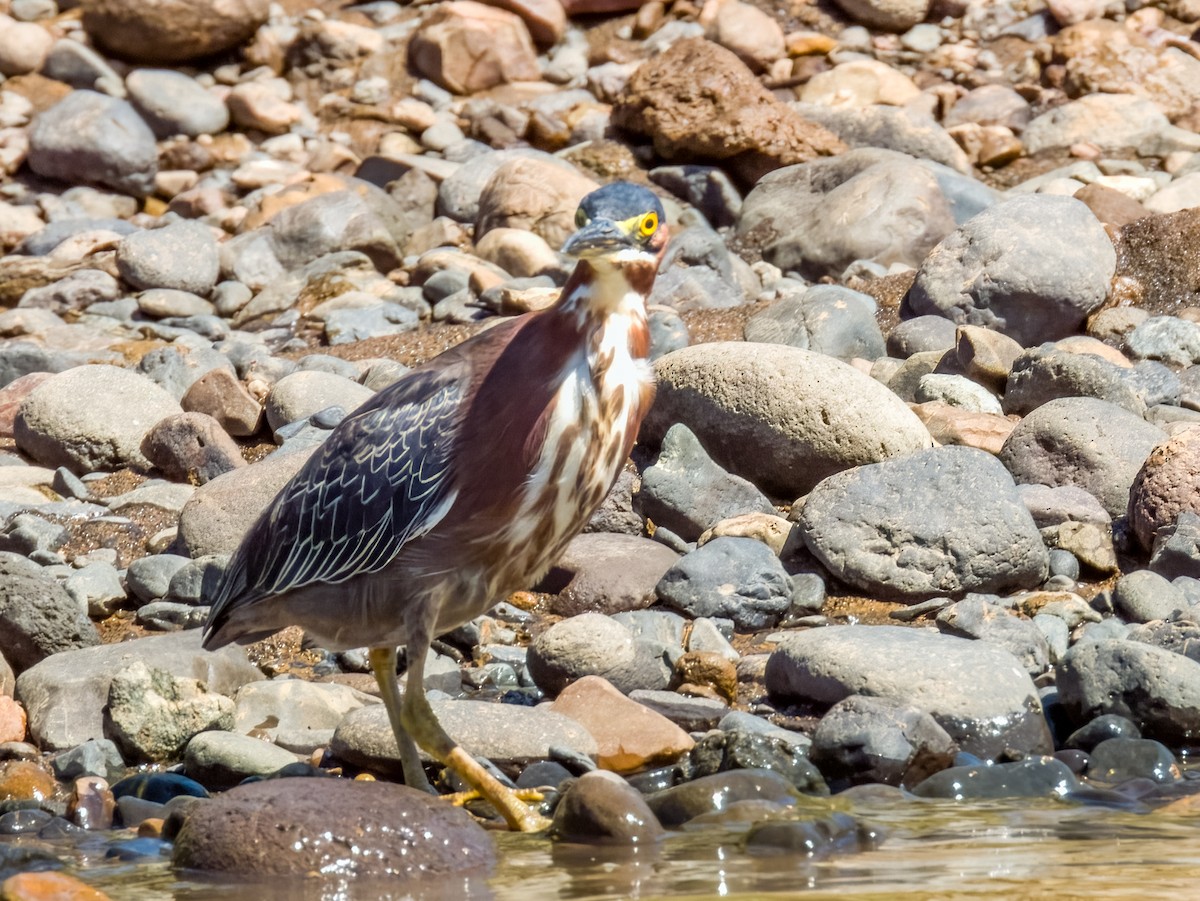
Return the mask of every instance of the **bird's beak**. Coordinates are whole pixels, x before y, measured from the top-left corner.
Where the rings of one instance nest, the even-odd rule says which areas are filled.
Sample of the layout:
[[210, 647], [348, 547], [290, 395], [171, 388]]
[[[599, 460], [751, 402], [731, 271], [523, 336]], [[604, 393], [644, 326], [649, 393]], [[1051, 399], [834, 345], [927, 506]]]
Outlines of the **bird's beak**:
[[598, 256], [629, 245], [629, 238], [616, 223], [607, 219], [596, 219], [586, 225], [570, 237], [562, 247], [562, 253], [572, 256], [583, 258]]

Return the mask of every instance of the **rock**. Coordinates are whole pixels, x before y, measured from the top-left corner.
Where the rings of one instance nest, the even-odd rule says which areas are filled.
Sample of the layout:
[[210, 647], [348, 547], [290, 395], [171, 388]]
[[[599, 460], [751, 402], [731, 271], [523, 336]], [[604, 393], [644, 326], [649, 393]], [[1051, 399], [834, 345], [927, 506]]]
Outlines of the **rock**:
[[495, 229], [526, 229], [541, 237], [551, 248], [558, 249], [576, 229], [574, 216], [581, 199], [598, 186], [593, 180], [561, 162], [520, 156], [502, 163], [485, 183], [479, 196], [476, 229], [477, 239], [481, 239]]
[[[289, 271], [312, 265], [317, 273], [324, 274], [316, 264], [325, 259], [324, 271], [339, 272], [349, 269], [347, 253], [356, 252], [365, 255], [379, 272], [387, 272], [399, 266], [403, 258], [402, 247], [410, 235], [398, 203], [378, 187], [357, 179], [346, 179], [347, 189], [328, 191], [285, 207], [274, 214], [269, 223], [268, 246], [277, 264]], [[351, 284], [336, 292], [330, 285], [322, 285], [321, 296], [328, 297], [356, 287], [368, 291], [369, 284]], [[254, 316], [254, 304], [263, 302], [257, 297], [235, 317], [235, 325]]]
[[[190, 808], [175, 843], [173, 865], [186, 869], [237, 874], [247, 877], [302, 877], [312, 873], [336, 873], [339, 878], [387, 879], [392, 887], [411, 886], [414, 880], [488, 871], [496, 859], [491, 839], [467, 814], [424, 793], [403, 786], [338, 779], [280, 779], [238, 786], [213, 801]], [[361, 852], [348, 861], [345, 851], [352, 845]]]
[[626, 697], [600, 676], [585, 676], [563, 690], [551, 706], [551, 710], [579, 723], [592, 735], [598, 748], [596, 762], [603, 769], [618, 773], [634, 772], [675, 761], [693, 748], [694, 742], [683, 730], [658, 713]]
[[63, 652], [95, 646], [100, 642], [99, 634], [87, 617], [85, 609], [57, 582], [42, 573], [41, 568], [9, 553], [0, 556], [0, 653], [7, 665], [18, 675], [46, 659]]
[[719, 773], [691, 781], [656, 793], [647, 798], [648, 805], [663, 826], [669, 829], [683, 824], [704, 814], [725, 809], [730, 805], [739, 801], [758, 800], [771, 802], [778, 808], [793, 806], [800, 794], [785, 777], [765, 770], [747, 770], [743, 769]]
[[1171, 751], [1158, 741], [1124, 737], [1115, 737], [1101, 742], [1091, 751], [1087, 774], [1089, 780], [1117, 784], [1123, 783], [1133, 779], [1149, 779], [1158, 784], [1172, 784], [1181, 778], [1179, 767]]
[[228, 471], [247, 465], [237, 445], [214, 418], [201, 413], [182, 413], [161, 419], [146, 435], [140, 448], [146, 459], [171, 479], [202, 485]]
[[773, 626], [791, 604], [791, 581], [778, 557], [763, 543], [749, 538], [721, 537], [713, 540], [683, 557], [663, 575], [656, 589], [660, 599], [665, 605], [694, 617], [722, 617], [732, 619], [739, 630], [754, 631]]
[[866, 696], [852, 695], [834, 705], [821, 719], [813, 735], [811, 758], [824, 774], [856, 784], [878, 783], [911, 787], [950, 765], [958, 746], [928, 712], [899, 701]]
[[322, 371], [299, 371], [281, 378], [271, 389], [264, 404], [264, 411], [268, 425], [275, 432], [287, 424], [301, 421], [326, 408], [337, 406], [346, 412], [352, 411], [374, 396], [375, 392], [342, 376]]
[[896, 626], [852, 626], [788, 633], [768, 659], [765, 677], [768, 693], [780, 702], [797, 701], [832, 705], [851, 695], [865, 695], [910, 704], [931, 714], [963, 751], [988, 759], [1010, 749], [1045, 754], [1053, 748], [1034, 685], [1018, 661], [1007, 651], [993, 645]]
[[551, 602], [551, 610], [557, 615], [568, 617], [591, 611], [607, 614], [648, 607], [656, 600], [655, 587], [664, 574], [680, 557], [676, 552], [659, 543], [639, 536], [604, 533], [584, 533], [571, 540], [551, 575], [561, 575], [569, 580]]
[[150, 464], [139, 449], [148, 431], [164, 417], [183, 412], [174, 398], [147, 378], [135, 372], [108, 365], [85, 365], [58, 374], [38, 385], [24, 400], [17, 415], [14, 432], [18, 447], [36, 460], [50, 466], [65, 466], [77, 473], [115, 469], [127, 466], [146, 470]]
[[639, 792], [614, 773], [601, 770], [586, 773], [570, 786], [555, 809], [553, 832], [564, 841], [603, 844], [636, 846], [652, 844], [663, 837], [663, 829]]
[[205, 414], [213, 418], [225, 432], [234, 437], [246, 437], [257, 433], [262, 419], [262, 408], [259, 402], [252, 397], [235, 375], [224, 369], [213, 369], [194, 381], [180, 400], [181, 407], [187, 412]]
[[780, 854], [796, 855], [811, 860], [819, 860], [837, 854], [871, 850], [878, 847], [881, 836], [874, 828], [861, 823], [847, 813], [835, 812], [828, 816], [759, 822], [751, 826], [745, 837], [745, 847], [750, 854]]
[[182, 134], [191, 137], [222, 132], [227, 126], [230, 118], [228, 108], [218, 95], [208, 90], [186, 74], [172, 70], [138, 69], [130, 73], [125, 82], [133, 105], [160, 139]]
[[79, 568], [66, 579], [63, 584], [68, 593], [93, 617], [104, 618], [111, 615], [125, 603], [126, 596], [119, 573], [113, 564], [106, 561], [95, 561]]
[[921, 377], [914, 392], [914, 399], [918, 404], [933, 403], [948, 405], [966, 413], [1000, 416], [1003, 412], [1000, 403], [993, 394], [984, 387], [964, 376], [932, 372]]
[[888, 31], [899, 32], [906, 31], [924, 20], [929, 10], [929, 0], [837, 0], [837, 5], [856, 22], [869, 27]]
[[747, 321], [744, 338], [749, 342], [779, 343], [814, 351], [848, 361], [857, 358], [873, 360], [885, 354], [884, 339], [876, 321], [877, 305], [871, 296], [836, 285], [817, 285], [798, 293], [783, 293], [782, 298]]
[[235, 48], [249, 39], [268, 18], [268, 3], [264, 0], [142, 0], [89, 0], [84, 6], [83, 25], [90, 36], [110, 53], [139, 63], [177, 63], [197, 59]]
[[1171, 316], [1152, 316], [1134, 327], [1124, 340], [1132, 357], [1141, 360], [1152, 360], [1183, 367], [1194, 365], [1200, 358], [1200, 327], [1197, 323]]
[[1047, 576], [1048, 559], [1038, 531], [1003, 467], [990, 455], [970, 448], [942, 447], [836, 474], [820, 482], [809, 495], [800, 516], [800, 533], [810, 551], [840, 579], [873, 595], [913, 600], [968, 591], [1002, 591], [1038, 586]]
[[630, 694], [631, 699], [666, 718], [688, 732], [704, 732], [716, 727], [729, 708], [726, 702], [705, 697], [684, 695], [673, 691], [659, 691], [637, 690]]
[[31, 870], [10, 876], [0, 883], [0, 896], [6, 901], [42, 901], [47, 898], [56, 901], [110, 901], [110, 896], [74, 876], [60, 872]]
[[1200, 150], [1200, 139], [1195, 133], [1171, 126], [1162, 110], [1152, 101], [1125, 93], [1093, 93], [1064, 103], [1035, 117], [1021, 136], [1027, 152], [1031, 154], [1058, 147], [1064, 148], [1079, 143], [1090, 143], [1101, 149], [1132, 148], [1142, 155], [1164, 155], [1176, 150]]
[[202, 297], [209, 296], [216, 284], [220, 269], [217, 245], [209, 228], [198, 222], [182, 221], [168, 224], [160, 228], [137, 231], [123, 238], [117, 248], [116, 263], [121, 277], [135, 288], [141, 290], [165, 288], [187, 291]]
[[1018, 196], [990, 207], [943, 240], [923, 262], [905, 302], [914, 315], [939, 313], [960, 323], [993, 327], [1026, 346], [1071, 335], [1105, 301], [1116, 264], [1115, 251], [1103, 228], [1084, 204], [1069, 198], [1038, 194]]
[[1113, 589], [1112, 598], [1114, 607], [1126, 620], [1136, 623], [1143, 623], [1170, 618], [1179, 611], [1185, 611], [1189, 608], [1188, 600], [1182, 591], [1174, 586], [1165, 578], [1157, 573], [1146, 570], [1140, 570], [1121, 575]]
[[740, 60], [756, 72], [763, 72], [775, 61], [786, 56], [786, 51], [783, 31], [779, 24], [772, 16], [751, 4], [734, 0], [721, 4], [717, 11], [710, 28], [712, 40], [736, 54]]
[[793, 498], [808, 491], [821, 479], [840, 470], [928, 447], [931, 442], [927, 431], [899, 399], [878, 382], [838, 360], [798, 349], [776, 345], [719, 342], [690, 346], [657, 360], [658, 391], [655, 404], [643, 424], [641, 440], [653, 444], [660, 443], [670, 423], [684, 422], [718, 464], [773, 493]]
[[1129, 719], [1140, 729], [1143, 736], [1176, 746], [1195, 731], [1200, 720], [1200, 663], [1177, 653], [1137, 641], [1104, 639], [1075, 644], [1057, 667], [1057, 682], [1061, 702], [1073, 723], [1083, 723], [1102, 714], [1115, 714]]
[[775, 509], [768, 499], [749, 481], [726, 472], [708, 456], [694, 434], [683, 423], [675, 423], [664, 435], [659, 455], [653, 464], [643, 471], [641, 489], [635, 498], [639, 510], [658, 526], [667, 528], [686, 541], [694, 541], [706, 530], [722, 520], [748, 512], [773, 513]]
[[1165, 439], [1165, 433], [1139, 417], [1108, 402], [1092, 398], [1075, 397], [1052, 400], [1031, 412], [1018, 424], [1005, 443], [999, 457], [1018, 483], [1080, 487], [1095, 496], [1112, 517], [1123, 515], [1129, 505], [1130, 488], [1140, 468], [1156, 444]]
[[29, 167], [40, 175], [74, 184], [93, 184], [136, 196], [146, 195], [152, 191], [157, 170], [157, 152], [153, 133], [128, 102], [91, 91], [76, 90], [37, 117], [29, 130]]
[[1079, 749], [1088, 753], [1101, 743], [1109, 739], [1118, 738], [1136, 739], [1141, 737], [1140, 732], [1135, 724], [1124, 717], [1112, 714], [1105, 714], [1095, 718], [1069, 735], [1064, 744], [1068, 748]]
[[940, 612], [936, 619], [939, 630], [951, 635], [990, 642], [1009, 651], [1016, 657], [1031, 676], [1036, 677], [1047, 671], [1050, 660], [1050, 650], [1048, 641], [1036, 624], [1011, 613], [1003, 606], [975, 597], [958, 602]]
[[[550, 758], [550, 748], [561, 746], [592, 758], [597, 752], [596, 742], [582, 725], [545, 707], [531, 707], [466, 700], [433, 700], [433, 710], [442, 727], [469, 755], [485, 757], [500, 766], [521, 765]], [[330, 748], [334, 755], [352, 765], [397, 774], [402, 771], [394, 736], [383, 705], [369, 705], [350, 712], [337, 727]]]
[[165, 670], [174, 676], [197, 679], [219, 694], [232, 695], [240, 685], [263, 678], [258, 669], [247, 662], [244, 650], [231, 646], [214, 653], [200, 650], [200, 633], [196, 630], [56, 653], [18, 676], [16, 695], [29, 713], [29, 729], [31, 737], [47, 750], [61, 750], [74, 747], [85, 741], [104, 737], [103, 709], [107, 700], [112, 679], [140, 660], [151, 669]]
[[362, 707], [378, 703], [378, 699], [344, 684], [307, 682], [297, 679], [276, 679], [247, 683], [241, 687], [234, 698], [236, 709], [233, 731], [274, 742], [280, 736], [293, 736], [307, 731], [315, 733], [334, 730], [349, 713]]
[[724, 160], [743, 183], [752, 184], [768, 171], [843, 150], [841, 142], [823, 128], [805, 120], [760, 85], [746, 65], [731, 52], [703, 39], [688, 37], [642, 64], [634, 73], [613, 108], [612, 121], [615, 126], [651, 138], [658, 154], [669, 161]]
[[293, 94], [290, 83], [279, 79], [243, 82], [235, 86], [226, 97], [226, 103], [232, 120], [235, 125], [245, 129], [262, 132], [269, 135], [283, 135], [306, 119], [306, 111], [301, 105], [292, 102]]
[[[762, 251], [764, 259], [786, 271], [793, 270], [812, 280], [828, 275], [838, 279], [856, 260], [867, 260], [885, 267], [897, 264], [918, 267], [939, 241], [952, 233], [956, 224], [993, 202], [994, 195], [947, 168], [884, 149], [859, 148], [828, 158], [780, 169], [760, 179], [744, 201], [737, 228], [739, 239]], [[865, 222], [861, 214], [863, 196], [871, 196], [875, 213]], [[920, 226], [915, 229], [908, 225], [915, 220]]]
[[1033, 757], [1017, 762], [953, 767], [934, 774], [912, 790], [917, 797], [957, 800], [975, 800], [1001, 798], [1061, 798], [1080, 788], [1079, 782], [1065, 763], [1050, 757]]
[[[184, 763], [187, 775], [206, 787], [215, 790], [224, 790], [232, 788], [248, 777], [269, 776], [298, 761], [296, 755], [262, 739], [225, 731], [203, 731], [196, 734], [187, 742]], [[232, 703], [229, 718], [232, 723]]]
[[1160, 531], [1156, 537], [1151, 556], [1150, 565], [1153, 571], [1169, 578], [1187, 577], [1194, 578], [1200, 575], [1200, 515], [1187, 511], [1182, 511], [1173, 524]]
[[829, 790], [820, 772], [807, 758], [808, 742], [786, 739], [774, 733], [767, 733], [752, 729], [742, 729], [735, 726], [728, 731], [715, 731], [701, 737], [691, 755], [692, 777], [697, 780], [716, 773], [740, 770], [765, 770], [782, 776], [803, 794], [825, 796], [829, 794]]
[[1143, 548], [1152, 549], [1158, 534], [1174, 523], [1182, 512], [1200, 513], [1200, 448], [1200, 428], [1190, 427], [1177, 432], [1151, 450], [1135, 476], [1129, 493], [1128, 516], [1134, 533]]
[[18, 22], [5, 15], [0, 15], [0, 75], [12, 77], [39, 71], [55, 40], [50, 32], [39, 24], [28, 22]]
[[165, 762], [177, 760], [194, 735], [211, 729], [230, 730], [234, 722], [234, 704], [229, 698], [210, 692], [197, 679], [173, 676], [162, 669], [151, 669], [142, 661], [136, 660], [125, 670], [114, 675], [109, 684], [107, 711], [112, 734], [126, 759], [132, 762]]
[[509, 12], [469, 0], [453, 0], [429, 15], [413, 36], [408, 51], [409, 63], [420, 73], [448, 90], [461, 94], [470, 94], [510, 82], [536, 80], [541, 76], [528, 28], [520, 17]]
[[1004, 396], [1004, 411], [1023, 416], [1042, 404], [1059, 397], [1095, 397], [1117, 405], [1141, 417], [1146, 406], [1123, 374], [1128, 371], [1092, 353], [1075, 353], [1052, 344], [1044, 344], [1021, 354], [1014, 362], [1008, 378]]
[[[878, 85], [877, 105], [845, 105], [846, 88], [840, 82], [844, 74], [853, 91], [859, 81], [868, 81], [858, 71], [851, 75], [844, 70], [867, 65], [869, 61], [855, 60], [814, 76], [805, 87], [803, 97], [807, 99], [814, 94], [825, 94], [823, 103], [804, 102], [793, 104], [794, 108], [808, 119], [827, 128], [851, 147], [871, 147], [888, 149], [946, 166], [959, 173], [970, 174], [972, 161], [956, 140], [929, 114], [909, 108], [900, 108], [884, 105], [885, 85]], [[1020, 144], [1013, 139], [1014, 148], [1019, 152]], [[898, 74], [892, 71], [888, 75], [894, 79]], [[832, 100], [836, 105], [824, 105]]]
[[555, 696], [577, 679], [590, 675], [602, 676], [624, 694], [636, 689], [661, 689], [666, 687], [669, 673], [647, 644], [637, 641], [630, 630], [616, 621], [597, 613], [586, 613], [557, 623], [536, 638], [529, 648], [528, 665], [530, 674], [536, 684], [550, 696]]
[[10, 697], [0, 694], [0, 743], [24, 741], [26, 736], [27, 718], [22, 706]]

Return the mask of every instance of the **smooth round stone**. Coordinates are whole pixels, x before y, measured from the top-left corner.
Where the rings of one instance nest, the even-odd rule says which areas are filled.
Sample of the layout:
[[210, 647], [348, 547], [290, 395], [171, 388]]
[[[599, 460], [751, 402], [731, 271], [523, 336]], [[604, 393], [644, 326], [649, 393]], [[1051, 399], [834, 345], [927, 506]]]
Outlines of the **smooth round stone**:
[[49, 822], [53, 819], [53, 814], [40, 809], [23, 809], [11, 811], [0, 816], [0, 835], [18, 835], [36, 833]]
[[139, 311], [145, 315], [160, 319], [164, 318], [209, 315], [214, 312], [214, 307], [210, 302], [188, 291], [168, 288], [155, 288], [141, 292], [137, 299]]
[[663, 835], [663, 829], [640, 793], [615, 773], [597, 770], [585, 774], [569, 787], [555, 811], [553, 830], [563, 840], [576, 842], [625, 845], [640, 845], [658, 841]]
[[793, 806], [800, 794], [790, 781], [779, 774], [764, 770], [741, 769], [719, 773], [691, 781], [651, 795], [647, 800], [649, 807], [663, 825], [668, 828], [679, 826], [701, 815], [722, 809], [734, 802], [748, 800], [765, 800], [782, 807]]
[[160, 139], [179, 134], [195, 137], [204, 134], [213, 134], [223, 131], [229, 123], [229, 110], [221, 98], [183, 73], [170, 70], [136, 69], [128, 75], [125, 82], [131, 101]]
[[229, 732], [210, 731], [200, 733], [188, 742], [184, 755], [185, 768], [189, 776], [205, 786], [215, 789], [230, 788], [249, 776], [268, 776], [297, 761], [296, 755], [260, 739]]
[[1148, 778], [1159, 784], [1168, 784], [1178, 781], [1181, 777], [1177, 761], [1169, 749], [1158, 741], [1144, 739], [1115, 737], [1101, 742], [1093, 748], [1087, 774], [1089, 779], [1114, 784], [1137, 778]]
[[204, 798], [208, 798], [208, 792], [201, 784], [192, 779], [177, 773], [138, 773], [121, 780], [112, 786], [113, 795], [119, 800], [126, 796], [133, 797], [153, 803], [164, 804], [173, 798], [182, 796]]
[[[167, 288], [190, 292], [203, 297], [210, 294], [217, 282], [220, 273], [219, 250], [209, 227], [195, 221], [179, 221], [157, 228], [138, 231], [123, 238], [117, 248], [117, 267], [123, 279], [138, 289]], [[210, 307], [203, 312], [212, 312]]]
[[849, 814], [836, 812], [826, 817], [800, 820], [773, 820], [753, 825], [745, 837], [746, 849], [750, 854], [768, 852], [788, 852], [814, 859], [819, 859], [835, 854], [863, 851], [876, 848], [883, 838], [877, 827], [871, 827], [861, 823]]
[[932, 775], [913, 789], [913, 793], [919, 797], [958, 800], [975, 800], [997, 798], [1038, 797], [1062, 797], [1079, 788], [1079, 782], [1066, 764], [1052, 757], [1033, 757], [1018, 762], [986, 765], [956, 766]]

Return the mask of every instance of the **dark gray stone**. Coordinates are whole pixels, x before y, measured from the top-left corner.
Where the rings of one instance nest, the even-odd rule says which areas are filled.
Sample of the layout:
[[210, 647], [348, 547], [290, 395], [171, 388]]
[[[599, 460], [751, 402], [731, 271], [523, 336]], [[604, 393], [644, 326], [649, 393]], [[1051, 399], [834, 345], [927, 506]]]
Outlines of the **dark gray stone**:
[[791, 587], [790, 579], [776, 555], [763, 543], [751, 538], [722, 537], [714, 539], [680, 559], [662, 578], [656, 589], [659, 599], [667, 606], [695, 617], [728, 617], [743, 631], [752, 631], [772, 626], [790, 606]]
[[728, 805], [738, 801], [759, 800], [775, 803], [781, 807], [793, 806], [800, 794], [790, 781], [777, 773], [764, 770], [742, 770], [722, 772], [698, 779], [656, 793], [647, 798], [650, 808], [662, 825], [668, 828], [676, 827], [704, 814], [725, 809]]
[[1064, 742], [1065, 747], [1077, 749], [1090, 753], [1100, 743], [1115, 738], [1131, 738], [1136, 739], [1141, 737], [1140, 731], [1134, 723], [1125, 717], [1114, 714], [1104, 714], [1096, 717], [1070, 734]]
[[917, 797], [957, 800], [973, 800], [1015, 798], [1062, 798], [1079, 789], [1080, 784], [1067, 765], [1056, 759], [1048, 757], [1035, 757], [1016, 762], [985, 765], [952, 767], [931, 776], [912, 790]]
[[615, 845], [637, 846], [654, 843], [663, 837], [663, 829], [640, 793], [615, 773], [597, 770], [583, 775], [569, 787], [556, 808], [552, 827], [555, 834], [564, 841]]
[[947, 634], [990, 642], [1006, 649], [1016, 657], [1031, 676], [1037, 676], [1046, 671], [1049, 664], [1049, 646], [1043, 634], [1034, 623], [1010, 612], [1001, 605], [976, 597], [963, 600], [940, 612], [936, 620], [939, 629]]
[[934, 315], [922, 315], [899, 322], [887, 334], [886, 348], [889, 355], [903, 359], [920, 352], [945, 352], [955, 348], [957, 325], [945, 317]]
[[1171, 784], [1181, 779], [1179, 765], [1170, 750], [1158, 741], [1125, 737], [1115, 737], [1100, 742], [1091, 752], [1087, 773], [1088, 780], [1117, 784], [1133, 779], [1148, 779], [1160, 784]]
[[808, 759], [807, 750], [801, 743], [785, 740], [769, 733], [736, 730], [712, 732], [702, 737], [689, 754], [693, 778], [701, 778], [722, 772], [741, 770], [768, 771], [784, 777], [800, 792], [807, 795], [829, 795], [829, 789], [817, 767]]
[[818, 285], [798, 291], [779, 292], [780, 298], [748, 321], [745, 327], [746, 341], [785, 344], [847, 360], [855, 358], [874, 360], [885, 354], [885, 343], [876, 318], [877, 304], [871, 296], [837, 285]]
[[101, 638], [78, 601], [54, 579], [35, 571], [38, 567], [23, 561], [19, 564], [5, 556], [0, 558], [0, 652], [18, 676], [45, 659], [63, 652], [99, 645]]
[[584, 533], [571, 540], [547, 580], [569, 580], [557, 591], [550, 608], [556, 615], [570, 616], [586, 612], [612, 613], [649, 607], [656, 598], [655, 585], [679, 558], [678, 554], [657, 542], [637, 536], [600, 533]]
[[1113, 588], [1113, 602], [1116, 609], [1126, 620], [1136, 623], [1142, 623], [1170, 618], [1176, 611], [1188, 610], [1189, 604], [1182, 591], [1176, 588], [1164, 577], [1152, 571], [1141, 570], [1122, 575]]
[[1080, 353], [1061, 349], [1053, 344], [1044, 344], [1036, 348], [1025, 351], [1014, 363], [1009, 375], [1003, 401], [1004, 411], [1011, 414], [1025, 415], [1050, 400], [1063, 397], [1094, 397], [1114, 404], [1138, 416], [1143, 416], [1146, 405], [1123, 375], [1125, 371], [1109, 361], [1090, 353]]

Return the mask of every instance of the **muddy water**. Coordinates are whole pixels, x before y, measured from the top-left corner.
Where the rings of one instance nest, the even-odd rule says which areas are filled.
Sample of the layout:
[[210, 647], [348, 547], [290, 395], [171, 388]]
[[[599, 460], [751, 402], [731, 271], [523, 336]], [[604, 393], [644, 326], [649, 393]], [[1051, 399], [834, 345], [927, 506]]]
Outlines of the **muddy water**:
[[173, 872], [166, 864], [85, 864], [77, 873], [116, 899], [219, 901], [373, 901], [390, 897], [440, 901], [480, 898], [498, 901], [657, 899], [741, 899], [801, 897], [805, 899], [1019, 899], [1129, 899], [1200, 897], [1200, 814], [1140, 813], [1047, 801], [965, 803], [894, 800], [856, 805], [848, 811], [885, 836], [877, 848], [859, 853], [839, 853], [815, 862], [795, 854], [749, 855], [742, 846], [743, 829], [735, 826], [672, 833], [659, 849], [632, 854], [554, 845], [544, 840], [499, 833], [500, 865], [490, 877], [459, 878], [398, 892], [396, 884], [217, 884], [198, 881]]

